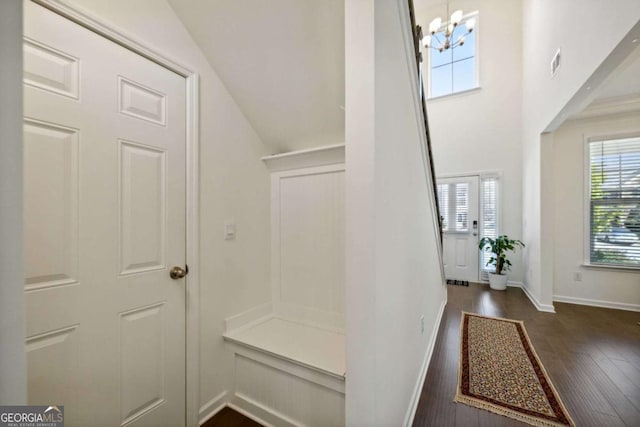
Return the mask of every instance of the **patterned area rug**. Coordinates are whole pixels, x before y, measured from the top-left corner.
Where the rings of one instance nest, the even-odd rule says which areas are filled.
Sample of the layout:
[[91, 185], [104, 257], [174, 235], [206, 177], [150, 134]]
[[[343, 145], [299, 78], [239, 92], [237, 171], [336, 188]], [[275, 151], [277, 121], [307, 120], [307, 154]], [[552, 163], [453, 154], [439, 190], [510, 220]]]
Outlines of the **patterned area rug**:
[[503, 415], [536, 426], [575, 426], [543, 367], [532, 345], [521, 321], [489, 317], [463, 312], [461, 324], [461, 349], [457, 391], [455, 401]]

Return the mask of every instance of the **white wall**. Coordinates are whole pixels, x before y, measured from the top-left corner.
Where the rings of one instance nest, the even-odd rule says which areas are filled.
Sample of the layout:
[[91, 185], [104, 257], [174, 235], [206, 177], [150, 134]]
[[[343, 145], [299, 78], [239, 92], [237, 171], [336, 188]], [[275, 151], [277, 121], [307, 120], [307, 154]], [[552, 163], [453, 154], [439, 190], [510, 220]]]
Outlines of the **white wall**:
[[[446, 299], [433, 206], [434, 200], [424, 152], [424, 134], [417, 95], [417, 81], [407, 6], [405, 0], [346, 0], [346, 227], [348, 239], [346, 249], [346, 324], [347, 346], [346, 421], [349, 426], [398, 426], [410, 421], [421, 386], [420, 380], [430, 343], [437, 332], [439, 310]], [[420, 318], [424, 314], [425, 332], [421, 333]]]
[[[523, 236], [527, 246], [525, 253], [525, 284], [528, 290], [539, 303], [550, 307], [552, 302], [553, 286], [552, 268], [548, 268], [548, 260], [544, 258], [553, 252], [554, 238], [543, 233], [542, 226], [553, 220], [547, 216], [553, 211], [547, 206], [554, 198], [544, 192], [542, 172], [545, 162], [551, 161], [547, 156], [551, 151], [541, 145], [541, 134], [631, 28], [640, 18], [640, 3], [636, 0], [617, 0], [613, 2], [604, 2], [600, 0], [567, 0], [560, 2], [553, 0], [524, 0], [523, 7], [523, 114], [523, 213]], [[562, 51], [560, 69], [552, 79], [549, 70], [549, 63], [559, 47]]]
[[0, 172], [0, 405], [17, 405], [26, 403], [26, 367], [23, 292], [24, 288], [22, 216], [23, 212], [22, 195], [22, 19], [22, 1], [1, 0], [0, 5], [0, 92]]
[[[502, 171], [501, 189], [502, 215], [500, 233], [518, 239], [522, 239], [522, 95], [522, 36], [521, 32], [522, 10], [522, 1], [482, 0], [450, 1], [450, 10], [462, 9], [466, 13], [479, 11], [477, 28], [480, 90], [438, 99], [427, 102], [436, 173], [438, 177], [448, 175], [462, 175], [487, 171]], [[446, 4], [416, 11], [416, 20], [426, 34], [430, 21], [438, 16], [446, 18]], [[522, 282], [524, 277], [521, 250], [510, 256], [514, 266], [509, 274], [509, 281]], [[423, 75], [427, 76], [427, 56], [429, 52], [424, 50]]]
[[[588, 214], [585, 210], [586, 185], [585, 180], [585, 144], [588, 137], [624, 135], [631, 133], [640, 133], [640, 112], [609, 117], [570, 121], [566, 123], [553, 134], [553, 170], [555, 194], [554, 203], [555, 243], [554, 266], [554, 296], [592, 300], [608, 303], [615, 306], [640, 309], [639, 273], [634, 271], [599, 268], [583, 268], [584, 245], [589, 243], [584, 241], [584, 224], [588, 219]], [[582, 281], [574, 281], [574, 272], [582, 272]]]
[[[74, 0], [75, 4], [103, 20], [111, 23], [179, 63], [200, 73], [200, 156], [201, 250], [200, 271], [200, 406], [205, 405], [231, 386], [233, 368], [232, 354], [228, 352], [222, 339], [222, 322], [224, 318], [268, 301], [271, 295], [269, 278], [270, 248], [269, 174], [259, 158], [267, 153], [262, 143], [167, 2], [155, 0], [138, 0], [134, 2], [123, 0]], [[225, 241], [223, 229], [226, 220], [234, 220], [237, 224], [237, 240]]]

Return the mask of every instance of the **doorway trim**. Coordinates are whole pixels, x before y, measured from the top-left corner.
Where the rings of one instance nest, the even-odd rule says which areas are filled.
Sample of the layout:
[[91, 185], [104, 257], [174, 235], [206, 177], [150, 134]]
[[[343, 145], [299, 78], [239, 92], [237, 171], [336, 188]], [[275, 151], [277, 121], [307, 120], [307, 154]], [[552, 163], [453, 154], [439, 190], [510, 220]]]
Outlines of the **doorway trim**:
[[186, 426], [198, 426], [199, 408], [199, 234], [199, 74], [151, 48], [144, 42], [126, 33], [114, 25], [87, 13], [63, 0], [30, 0], [34, 3], [44, 7], [141, 56], [185, 78], [186, 84], [186, 261], [189, 266], [189, 273], [187, 277], [185, 294], [186, 338], [185, 358], [186, 368], [185, 373], [186, 391], [185, 402]]

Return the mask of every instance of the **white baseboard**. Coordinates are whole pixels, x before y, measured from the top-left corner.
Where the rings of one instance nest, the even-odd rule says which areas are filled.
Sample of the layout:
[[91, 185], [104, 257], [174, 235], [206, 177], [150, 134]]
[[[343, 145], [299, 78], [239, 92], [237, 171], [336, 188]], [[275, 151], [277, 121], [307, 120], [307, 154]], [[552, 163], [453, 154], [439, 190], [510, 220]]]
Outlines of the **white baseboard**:
[[625, 310], [629, 311], [640, 312], [640, 304], [633, 304], [591, 299], [573, 297], [557, 295], [553, 295], [553, 300], [559, 302], [591, 306], [615, 309]]
[[231, 408], [266, 427], [280, 426], [283, 427], [303, 427], [302, 425], [264, 405], [236, 391], [231, 402], [226, 405]]
[[539, 311], [553, 313], [555, 313], [555, 309], [553, 305], [547, 304], [541, 304], [529, 290], [526, 286], [521, 287], [525, 294], [533, 304], [536, 308]]
[[203, 425], [207, 421], [226, 406], [227, 395], [228, 391], [224, 391], [209, 401], [200, 408], [199, 413], [199, 425]]
[[439, 329], [447, 301], [446, 297], [440, 307], [437, 315], [436, 322], [432, 331], [432, 335], [429, 341], [418, 380], [415, 386], [408, 410], [403, 424], [406, 427], [412, 426], [414, 420], [417, 408], [428, 369], [433, 353]]

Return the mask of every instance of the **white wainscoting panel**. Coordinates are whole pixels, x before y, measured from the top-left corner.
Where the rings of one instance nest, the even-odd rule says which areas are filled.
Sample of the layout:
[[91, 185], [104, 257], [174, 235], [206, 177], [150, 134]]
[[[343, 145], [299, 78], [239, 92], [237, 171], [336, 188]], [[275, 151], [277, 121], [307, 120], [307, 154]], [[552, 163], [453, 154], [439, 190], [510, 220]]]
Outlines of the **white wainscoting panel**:
[[[274, 173], [272, 177], [272, 223], [273, 295], [275, 310], [288, 305], [286, 316], [297, 316], [306, 321], [325, 323], [342, 328], [344, 312], [345, 242], [344, 164]], [[309, 310], [308, 316], [303, 312]]]
[[266, 425], [289, 426], [343, 426], [345, 422], [345, 410], [344, 379], [326, 375], [289, 362], [277, 356], [253, 349], [235, 346], [235, 362], [236, 380], [234, 393], [229, 406], [240, 409]]

